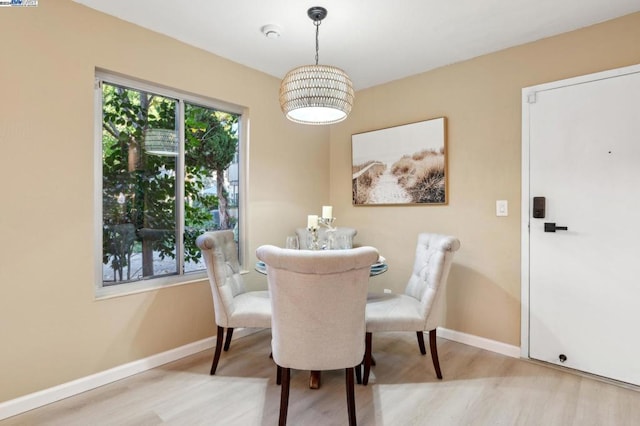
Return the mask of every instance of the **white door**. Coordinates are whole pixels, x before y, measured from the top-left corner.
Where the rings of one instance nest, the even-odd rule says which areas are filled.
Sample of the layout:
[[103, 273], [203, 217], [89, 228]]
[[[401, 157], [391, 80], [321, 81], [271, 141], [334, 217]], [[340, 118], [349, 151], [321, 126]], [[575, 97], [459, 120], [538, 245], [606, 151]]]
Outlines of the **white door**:
[[[634, 384], [640, 385], [640, 67], [628, 67], [620, 70], [539, 86], [526, 93], [523, 109], [523, 129], [528, 127], [529, 185], [528, 191], [529, 257], [529, 338], [528, 347], [531, 358]], [[533, 197], [545, 197], [545, 218], [534, 218]], [[527, 137], [523, 131], [523, 148]]]

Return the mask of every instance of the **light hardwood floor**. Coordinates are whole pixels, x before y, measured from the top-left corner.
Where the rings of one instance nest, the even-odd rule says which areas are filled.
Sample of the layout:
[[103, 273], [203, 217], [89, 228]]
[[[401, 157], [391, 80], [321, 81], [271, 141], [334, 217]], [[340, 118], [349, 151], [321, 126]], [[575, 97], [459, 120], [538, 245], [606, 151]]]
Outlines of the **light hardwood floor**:
[[[436, 380], [429, 353], [421, 357], [414, 333], [381, 333], [373, 337], [374, 356], [377, 362], [367, 387], [356, 385], [357, 420], [360, 425], [621, 425], [640, 425], [640, 390], [626, 388], [522, 360], [515, 359], [439, 338], [439, 354], [444, 380]], [[280, 387], [275, 384], [275, 367], [270, 357], [270, 331], [266, 330], [234, 341], [229, 352], [223, 353], [216, 376], [208, 375], [213, 350], [206, 351], [102, 387], [0, 422], [0, 426], [19, 425], [273, 425], [277, 424], [280, 393]], [[288, 425], [347, 425], [346, 401], [343, 371], [323, 372], [321, 389], [308, 389], [308, 372], [292, 371]]]

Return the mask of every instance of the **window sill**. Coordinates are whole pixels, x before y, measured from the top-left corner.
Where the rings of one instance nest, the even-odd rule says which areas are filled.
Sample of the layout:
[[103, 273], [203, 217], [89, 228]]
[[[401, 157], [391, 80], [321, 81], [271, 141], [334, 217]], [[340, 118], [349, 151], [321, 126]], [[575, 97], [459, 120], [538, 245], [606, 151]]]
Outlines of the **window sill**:
[[95, 293], [95, 300], [103, 300], [132, 295], [151, 291], [155, 291], [166, 288], [190, 284], [199, 283], [207, 279], [207, 275], [205, 271], [193, 273], [187, 275], [167, 277], [140, 281], [136, 282], [110, 286], [100, 287], [96, 288]]
[[[208, 279], [206, 271], [200, 271], [186, 275], [160, 278], [124, 284], [96, 288], [95, 293], [95, 301], [106, 300], [131, 295], [184, 285], [199, 283]], [[243, 275], [248, 274], [249, 270], [242, 269], [239, 274]]]

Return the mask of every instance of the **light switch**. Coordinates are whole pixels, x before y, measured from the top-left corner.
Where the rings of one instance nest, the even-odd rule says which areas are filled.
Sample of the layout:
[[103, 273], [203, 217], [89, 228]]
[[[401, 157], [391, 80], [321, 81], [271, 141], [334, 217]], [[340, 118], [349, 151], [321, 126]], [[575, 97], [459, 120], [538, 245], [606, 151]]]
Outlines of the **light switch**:
[[497, 200], [496, 203], [496, 216], [508, 216], [508, 201], [506, 200]]

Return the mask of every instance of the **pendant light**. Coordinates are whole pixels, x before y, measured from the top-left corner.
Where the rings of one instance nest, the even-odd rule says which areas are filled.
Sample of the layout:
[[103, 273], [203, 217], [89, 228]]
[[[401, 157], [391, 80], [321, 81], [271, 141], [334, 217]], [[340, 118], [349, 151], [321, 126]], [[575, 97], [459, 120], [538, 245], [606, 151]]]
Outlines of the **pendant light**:
[[146, 132], [144, 139], [145, 152], [150, 155], [169, 156], [178, 156], [178, 138], [175, 130], [167, 129], [148, 128]]
[[289, 120], [303, 124], [320, 125], [337, 123], [345, 119], [350, 112], [354, 101], [354, 93], [351, 80], [344, 71], [336, 67], [318, 64], [319, 43], [318, 39], [320, 22], [327, 16], [327, 9], [320, 7], [312, 7], [306, 12], [316, 27], [315, 41], [316, 47], [315, 65], [306, 65], [295, 68], [287, 73], [281, 83], [279, 96], [281, 108], [283, 112]]

